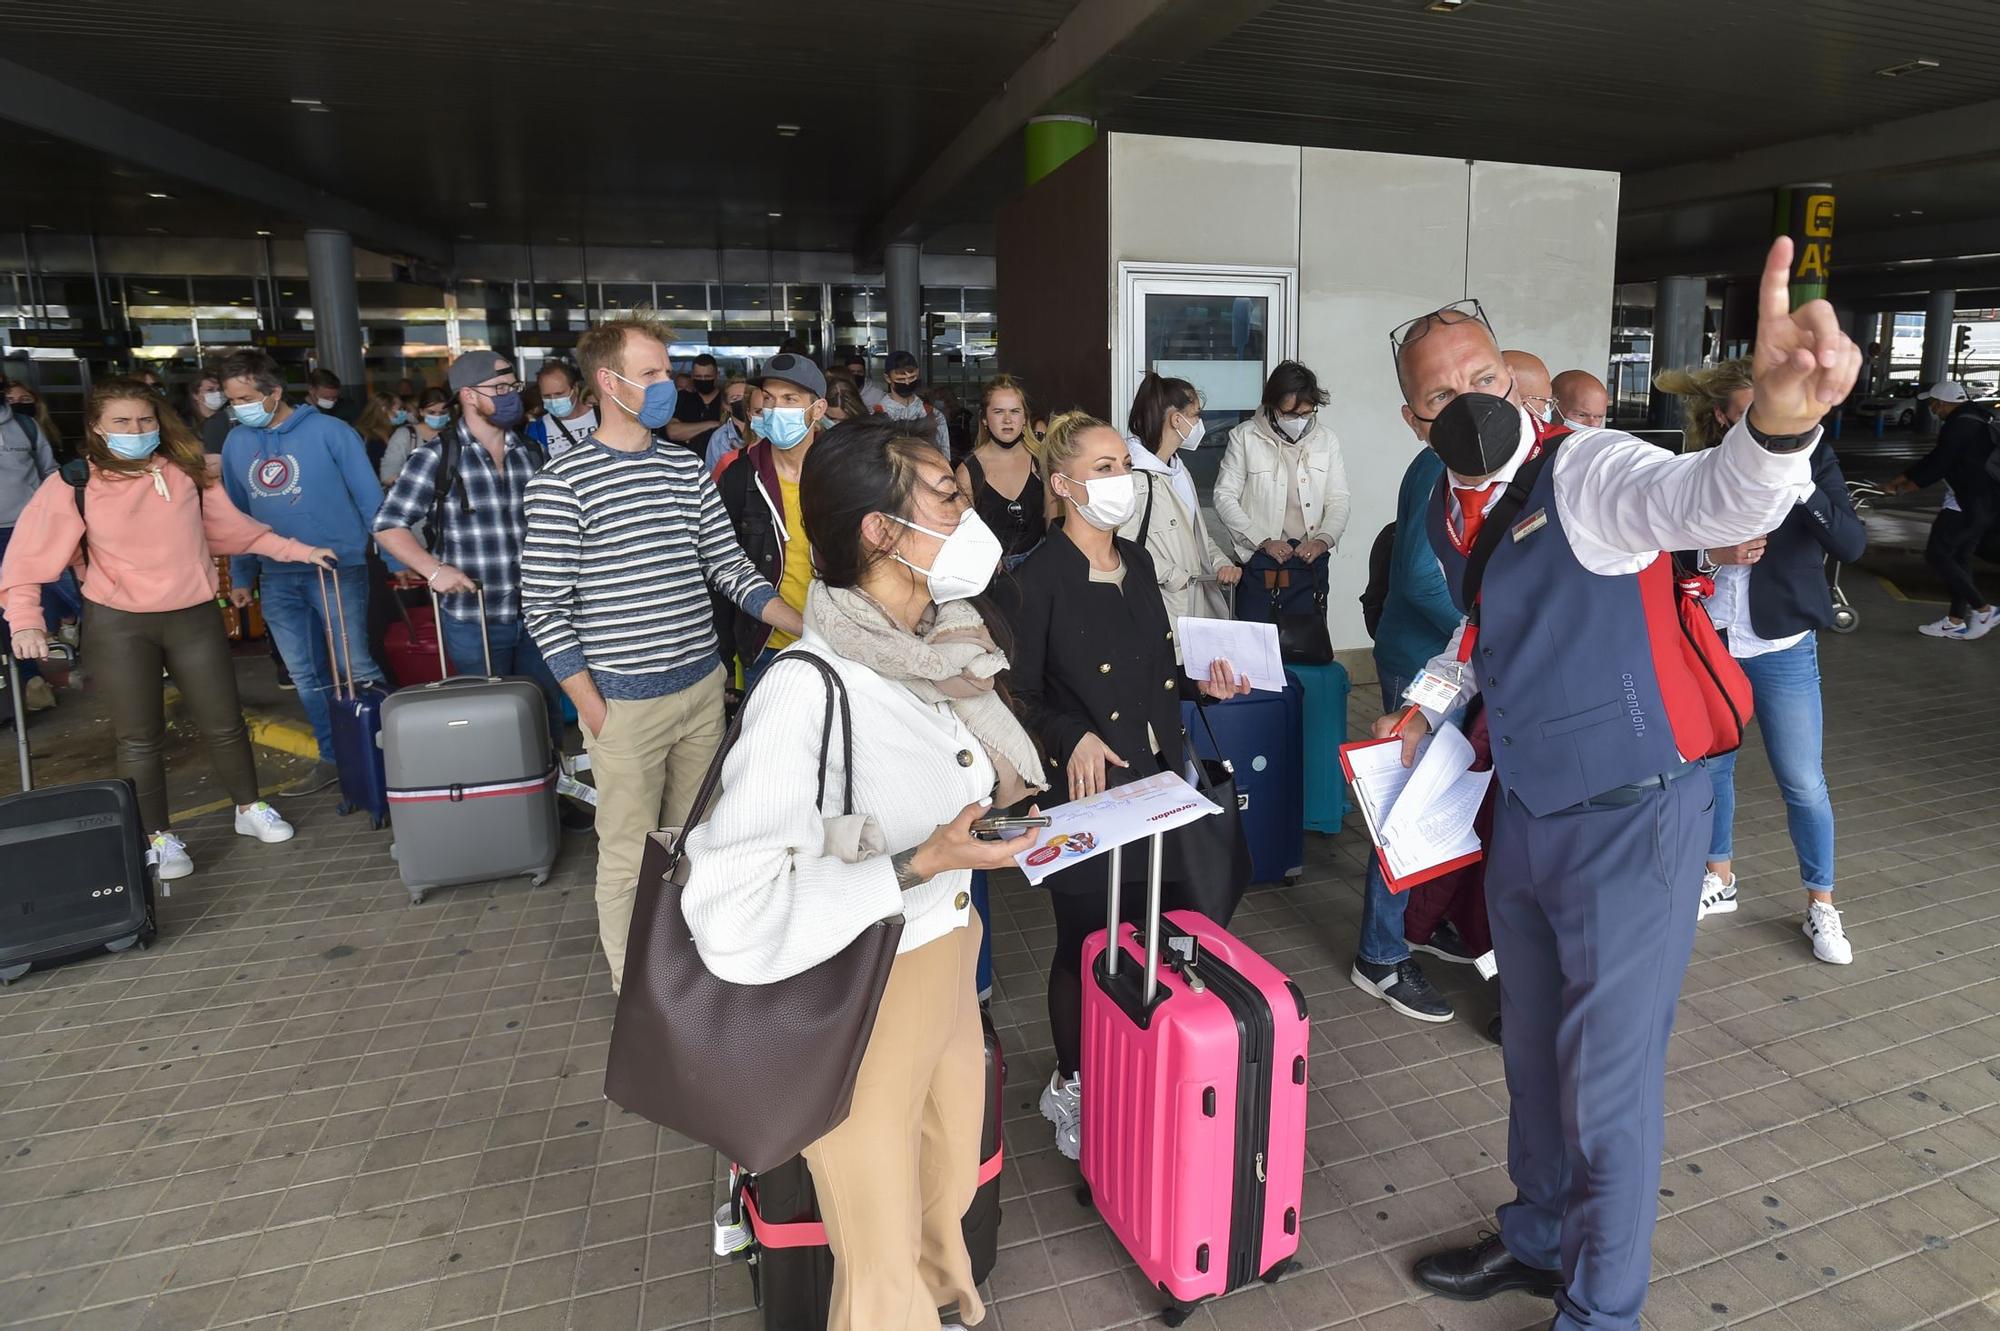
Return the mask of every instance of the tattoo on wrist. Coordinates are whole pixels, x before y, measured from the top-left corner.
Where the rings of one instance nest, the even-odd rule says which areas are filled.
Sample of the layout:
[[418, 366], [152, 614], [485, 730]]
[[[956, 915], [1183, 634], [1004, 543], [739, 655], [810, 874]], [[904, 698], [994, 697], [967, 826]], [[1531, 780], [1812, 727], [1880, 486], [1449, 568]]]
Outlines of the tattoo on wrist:
[[912, 866], [917, 849], [913, 848], [896, 854], [891, 857], [891, 864], [900, 889], [907, 891], [924, 881]]

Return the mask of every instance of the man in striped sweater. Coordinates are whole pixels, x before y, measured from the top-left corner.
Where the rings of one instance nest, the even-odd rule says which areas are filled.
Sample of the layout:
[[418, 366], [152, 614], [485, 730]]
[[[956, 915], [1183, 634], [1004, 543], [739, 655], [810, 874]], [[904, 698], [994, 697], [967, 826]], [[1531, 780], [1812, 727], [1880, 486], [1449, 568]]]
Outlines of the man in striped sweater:
[[649, 832], [682, 823], [723, 735], [723, 668], [714, 633], [709, 587], [774, 627], [797, 634], [803, 623], [743, 554], [712, 482], [696, 455], [654, 436], [672, 416], [677, 391], [661, 328], [643, 320], [619, 318], [593, 327], [578, 344], [581, 368], [601, 407], [598, 430], [549, 464], [528, 483], [525, 502], [527, 525], [521, 563], [523, 617], [550, 669], [576, 707], [597, 783], [599, 853], [596, 889], [601, 938], [615, 991], [620, 985], [640, 857]]

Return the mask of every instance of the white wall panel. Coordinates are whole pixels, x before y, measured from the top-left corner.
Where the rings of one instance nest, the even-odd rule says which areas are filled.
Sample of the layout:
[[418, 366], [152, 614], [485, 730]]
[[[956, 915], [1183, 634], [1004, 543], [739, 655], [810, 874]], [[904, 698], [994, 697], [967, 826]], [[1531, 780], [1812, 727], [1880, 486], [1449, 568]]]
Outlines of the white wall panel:
[[1552, 373], [1582, 367], [1603, 378], [1607, 367], [1615, 255], [1619, 177], [1613, 173], [1480, 161], [1471, 171], [1472, 227], [1468, 252], [1468, 293], [1480, 297], [1504, 346], [1530, 350], [1545, 359]]

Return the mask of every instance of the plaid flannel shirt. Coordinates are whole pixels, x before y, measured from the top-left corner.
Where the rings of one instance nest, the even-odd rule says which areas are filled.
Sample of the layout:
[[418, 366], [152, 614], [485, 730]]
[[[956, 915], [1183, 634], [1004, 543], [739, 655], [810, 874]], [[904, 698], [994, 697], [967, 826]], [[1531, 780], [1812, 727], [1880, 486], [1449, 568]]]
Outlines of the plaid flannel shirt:
[[[509, 432], [503, 469], [496, 469], [485, 449], [459, 421], [458, 482], [442, 507], [441, 533], [430, 533], [432, 549], [442, 561], [461, 570], [484, 588], [486, 617], [492, 622], [510, 622], [520, 619], [520, 558], [526, 527], [524, 500], [527, 483], [538, 469], [535, 451], [516, 434]], [[374, 531], [422, 527], [430, 518], [444, 435], [415, 449], [374, 519]], [[458, 593], [440, 598], [445, 613], [458, 620], [474, 620], [479, 613], [475, 594]], [[461, 505], [461, 495], [471, 511]]]

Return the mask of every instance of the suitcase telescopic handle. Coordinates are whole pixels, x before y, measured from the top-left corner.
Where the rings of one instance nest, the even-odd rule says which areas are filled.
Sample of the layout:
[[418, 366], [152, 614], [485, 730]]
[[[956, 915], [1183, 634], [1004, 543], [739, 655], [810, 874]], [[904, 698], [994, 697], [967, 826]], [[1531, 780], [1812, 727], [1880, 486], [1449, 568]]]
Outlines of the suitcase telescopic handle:
[[[10, 701], [12, 707], [19, 769], [21, 793], [27, 793], [33, 790], [32, 761], [26, 733], [27, 711], [18, 663], [11, 651], [11, 638], [0, 639], [5, 646], [0, 655], [5, 657]], [[71, 660], [73, 655], [66, 644], [51, 636], [48, 643], [48, 659]]]
[[[490, 643], [485, 607], [483, 586], [474, 582], [486, 678], [493, 677]], [[446, 652], [443, 624], [444, 618], [439, 595], [433, 586], [430, 590], [437, 633], [441, 673], [448, 679], [452, 673]]]
[[[1146, 923], [1144, 949], [1143, 1002], [1150, 1006], [1157, 994], [1163, 886], [1164, 833], [1154, 833], [1149, 840]], [[1123, 846], [1115, 846], [1110, 850], [1107, 925], [1106, 975], [1117, 974], [1120, 951], [1118, 940], [1121, 911]]]
[[344, 596], [340, 587], [337, 568], [332, 579], [333, 595], [329, 600], [327, 589], [327, 570], [316, 563], [315, 567], [323, 604], [323, 624], [327, 634], [330, 665], [333, 675], [333, 692], [336, 700], [341, 700], [342, 656], [334, 641], [334, 624], [338, 622], [340, 647], [346, 650], [346, 697], [350, 702], [358, 697], [344, 608]]

